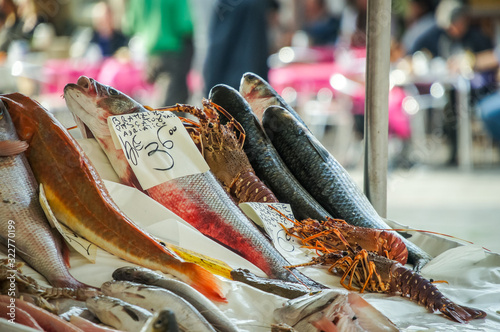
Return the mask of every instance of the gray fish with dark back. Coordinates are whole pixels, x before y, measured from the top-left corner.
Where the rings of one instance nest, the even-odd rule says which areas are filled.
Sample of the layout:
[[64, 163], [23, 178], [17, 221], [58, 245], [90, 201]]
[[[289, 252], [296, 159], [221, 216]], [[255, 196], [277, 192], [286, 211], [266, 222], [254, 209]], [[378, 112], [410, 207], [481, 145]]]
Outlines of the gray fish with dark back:
[[86, 303], [89, 310], [98, 317], [101, 322], [120, 330], [134, 332], [140, 331], [143, 326], [152, 315], [152, 313], [141, 307], [117, 298], [108, 296], [101, 295], [99, 296], [93, 297], [86, 300]]
[[[302, 125], [288, 110], [278, 106], [272, 106], [265, 110], [263, 117], [263, 126], [277, 151], [293, 174], [314, 198], [330, 213], [336, 218], [344, 219], [348, 223], [355, 226], [383, 229], [391, 229], [379, 215], [348, 173], [338, 162], [322, 145], [307, 128]], [[409, 254], [408, 261], [414, 265], [416, 270], [420, 270], [432, 257], [410, 241], [403, 238]]]
[[30, 166], [23, 152], [27, 147], [27, 143], [19, 141], [17, 133], [9, 113], [6, 108], [4, 103], [0, 100], [0, 236], [0, 240], [7, 248], [8, 258], [20, 257], [32, 267], [45, 277], [52, 286], [74, 288], [87, 287], [70, 275], [62, 253], [63, 243], [62, 236], [52, 231], [48, 221], [40, 205], [37, 191], [38, 187]]
[[219, 331], [224, 332], [237, 332], [239, 329], [227, 318], [223, 312], [203, 295], [199, 292], [187, 284], [177, 280], [165, 277], [158, 273], [146, 268], [129, 266], [119, 268], [113, 272], [112, 276], [115, 280], [136, 282], [137, 283], [160, 287], [168, 290], [181, 297], [195, 307], [207, 320], [215, 328]]
[[243, 127], [246, 133], [246, 138], [244, 144], [244, 149], [247, 154], [249, 160], [257, 175], [272, 191], [276, 196], [280, 202], [290, 204], [295, 217], [300, 220], [310, 218], [321, 220], [330, 215], [304, 188], [294, 177], [280, 157], [265, 133], [252, 109], [238, 91], [226, 85], [220, 84], [212, 88], [210, 92], [209, 97], [212, 101], [222, 107], [236, 119]]

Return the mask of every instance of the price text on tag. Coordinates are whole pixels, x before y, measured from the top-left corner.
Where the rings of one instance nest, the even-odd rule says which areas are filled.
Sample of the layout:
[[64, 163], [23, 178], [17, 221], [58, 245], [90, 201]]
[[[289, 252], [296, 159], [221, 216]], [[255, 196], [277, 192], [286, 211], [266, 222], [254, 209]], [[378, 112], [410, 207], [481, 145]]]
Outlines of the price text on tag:
[[188, 175], [206, 172], [209, 168], [178, 117], [170, 111], [146, 111], [129, 114], [108, 117], [108, 124], [115, 146], [122, 149], [131, 167], [144, 190], [172, 179]]

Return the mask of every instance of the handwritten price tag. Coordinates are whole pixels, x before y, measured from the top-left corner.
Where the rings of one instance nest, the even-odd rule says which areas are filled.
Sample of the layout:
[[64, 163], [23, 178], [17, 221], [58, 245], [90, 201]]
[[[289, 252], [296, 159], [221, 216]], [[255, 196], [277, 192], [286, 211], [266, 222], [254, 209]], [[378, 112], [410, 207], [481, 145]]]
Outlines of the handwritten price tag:
[[53, 213], [47, 200], [45, 194], [42, 183], [40, 185], [40, 189], [39, 200], [43, 210], [51, 226], [56, 229], [62, 235], [66, 242], [89, 261], [94, 264], [96, 260], [97, 251], [97, 247], [93, 244], [85, 239], [79, 236], [66, 226], [64, 224], [60, 224]]
[[274, 210], [269, 207], [270, 205], [277, 209], [290, 219], [295, 220], [290, 205], [282, 203], [253, 203], [244, 203], [238, 204], [244, 213], [257, 224], [265, 229], [265, 230], [271, 237], [274, 245], [279, 252], [292, 264], [299, 264], [305, 262], [304, 257], [308, 257], [310, 253], [302, 248], [301, 247], [302, 245], [301, 241], [287, 234], [281, 225], [282, 225], [288, 228], [294, 226], [294, 224]]
[[115, 146], [123, 150], [128, 161], [144, 190], [172, 179], [208, 171], [209, 167], [188, 134], [178, 117], [171, 112], [149, 111], [108, 117], [108, 124]]

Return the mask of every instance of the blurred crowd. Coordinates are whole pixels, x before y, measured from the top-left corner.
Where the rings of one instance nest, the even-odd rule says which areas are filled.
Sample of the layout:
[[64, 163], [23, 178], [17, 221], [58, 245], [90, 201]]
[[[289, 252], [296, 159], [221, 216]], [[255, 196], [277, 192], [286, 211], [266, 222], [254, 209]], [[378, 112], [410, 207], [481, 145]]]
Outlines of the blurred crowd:
[[[20, 91], [32, 95], [62, 94], [61, 86], [81, 74], [104, 80], [106, 84], [116, 84], [134, 97], [154, 107], [190, 102], [199, 104], [213, 86], [222, 83], [238, 88], [241, 75], [249, 70], [272, 82], [279, 69], [297, 63], [309, 64], [330, 62], [341, 63], [347, 58], [363, 58], [366, 44], [367, 0], [117, 0], [99, 1], [23, 0], [0, 0], [0, 62], [2, 75], [9, 78], [0, 84], [0, 92]], [[500, 13], [500, 5], [493, 1], [455, 0], [392, 0], [392, 12], [378, 18], [380, 25], [385, 20], [391, 22], [391, 68], [407, 70], [407, 81], [397, 83], [402, 87], [410, 81], [419, 93], [428, 93], [433, 81], [458, 75], [470, 81], [470, 103], [492, 138], [500, 142], [500, 95], [497, 91], [497, 77], [500, 55], [496, 32]], [[457, 163], [456, 104], [454, 88], [451, 84], [443, 114], [443, 130], [450, 144], [449, 164]], [[409, 134], [397, 129], [404, 115], [402, 101], [396, 90], [390, 98], [396, 98], [399, 110], [392, 112], [394, 134], [407, 141]], [[363, 101], [357, 104], [353, 97], [352, 111], [358, 133], [362, 135]], [[341, 65], [344, 77], [362, 88], [364, 82], [362, 69], [347, 71]], [[284, 50], [293, 51], [293, 58], [282, 57]], [[426, 61], [427, 71], [419, 70], [422, 58]], [[421, 75], [419, 80], [408, 79]], [[477, 2], [487, 6], [477, 7]]]

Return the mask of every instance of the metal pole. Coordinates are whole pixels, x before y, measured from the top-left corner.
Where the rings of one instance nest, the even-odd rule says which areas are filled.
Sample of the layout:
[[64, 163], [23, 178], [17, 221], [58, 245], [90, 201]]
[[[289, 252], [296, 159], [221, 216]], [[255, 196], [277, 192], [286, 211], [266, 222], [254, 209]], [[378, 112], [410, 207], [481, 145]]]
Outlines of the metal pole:
[[370, 201], [381, 217], [386, 217], [387, 209], [387, 178], [388, 156], [388, 105], [389, 83], [390, 50], [391, 0], [369, 0], [367, 11], [367, 46], [365, 116], [365, 146], [364, 191]]

